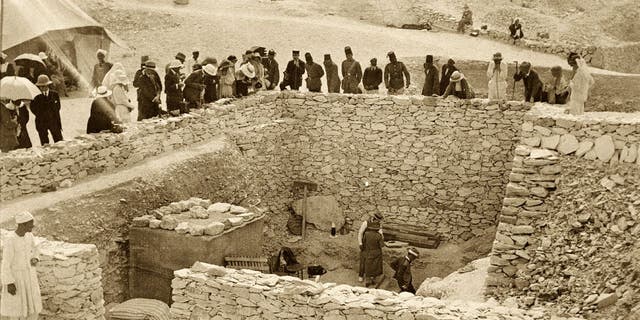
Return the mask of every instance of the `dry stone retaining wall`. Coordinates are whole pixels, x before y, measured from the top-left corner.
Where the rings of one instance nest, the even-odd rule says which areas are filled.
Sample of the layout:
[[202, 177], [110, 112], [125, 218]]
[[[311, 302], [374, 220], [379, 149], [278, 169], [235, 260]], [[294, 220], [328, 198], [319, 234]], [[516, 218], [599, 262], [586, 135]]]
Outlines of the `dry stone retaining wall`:
[[192, 268], [175, 271], [175, 277], [172, 282], [173, 294], [173, 302], [171, 309], [173, 319], [295, 319], [364, 319], [443, 320], [466, 319], [515, 320], [538, 319], [543, 317], [542, 313], [480, 304], [468, 304], [453, 302], [444, 302], [434, 298], [419, 297], [409, 293], [397, 293], [381, 290], [343, 285], [317, 283], [310, 280], [301, 280], [295, 277], [264, 274], [250, 270], [235, 270], [197, 262]]
[[[40, 261], [37, 268], [44, 310], [40, 315], [40, 319], [48, 320], [71, 319], [104, 320], [104, 308], [103, 291], [101, 281], [101, 272], [97, 248], [93, 245], [87, 244], [73, 244], [56, 241], [50, 241], [36, 236], [36, 243], [40, 251]], [[8, 231], [0, 230], [3, 238], [7, 236]]]
[[640, 270], [637, 247], [640, 230], [640, 217], [636, 208], [640, 205], [640, 160], [638, 146], [640, 142], [640, 119], [637, 115], [606, 113], [590, 113], [576, 117], [563, 114], [562, 108], [540, 105], [533, 108], [523, 122], [521, 143], [516, 149], [490, 262], [489, 275], [486, 282], [489, 294], [500, 298], [518, 296], [522, 305], [550, 303], [571, 314], [590, 314], [615, 304], [614, 314], [607, 315], [612, 319], [624, 314], [640, 301], [640, 289], [636, 278]]

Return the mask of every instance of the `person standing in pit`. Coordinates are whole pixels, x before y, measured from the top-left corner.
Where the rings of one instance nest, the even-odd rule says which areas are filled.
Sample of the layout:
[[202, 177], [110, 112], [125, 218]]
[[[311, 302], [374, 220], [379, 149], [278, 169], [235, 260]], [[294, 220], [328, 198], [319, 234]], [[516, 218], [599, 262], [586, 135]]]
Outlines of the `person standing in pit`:
[[415, 294], [416, 290], [412, 283], [412, 279], [411, 266], [412, 262], [417, 259], [419, 255], [418, 251], [414, 248], [409, 248], [406, 255], [403, 257], [398, 258], [391, 263], [392, 268], [396, 271], [394, 275], [394, 279], [396, 279], [401, 292], [409, 292]]
[[[363, 283], [365, 272], [365, 258], [363, 242], [363, 236], [370, 222], [375, 222], [380, 223], [384, 216], [380, 213], [376, 213], [370, 217], [362, 222], [361, 226], [358, 232], [358, 242], [360, 250], [359, 267], [359, 276], [358, 281]], [[382, 234], [382, 229], [377, 230]]]

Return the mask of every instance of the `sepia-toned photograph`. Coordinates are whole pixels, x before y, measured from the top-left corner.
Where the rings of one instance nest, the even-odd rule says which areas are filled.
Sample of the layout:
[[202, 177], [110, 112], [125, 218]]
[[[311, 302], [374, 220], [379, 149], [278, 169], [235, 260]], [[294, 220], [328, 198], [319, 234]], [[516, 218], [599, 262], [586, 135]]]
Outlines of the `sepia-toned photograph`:
[[0, 320], [282, 320], [640, 320], [640, 0], [0, 0]]

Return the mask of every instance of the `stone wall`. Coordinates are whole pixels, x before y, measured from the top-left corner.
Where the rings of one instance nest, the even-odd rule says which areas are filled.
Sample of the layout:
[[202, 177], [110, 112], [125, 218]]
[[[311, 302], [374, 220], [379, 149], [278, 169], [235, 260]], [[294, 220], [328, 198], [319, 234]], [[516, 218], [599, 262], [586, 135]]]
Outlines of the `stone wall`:
[[640, 275], [640, 243], [637, 239], [640, 234], [640, 217], [636, 208], [640, 205], [640, 162], [638, 147], [640, 143], [640, 118], [637, 114], [590, 113], [577, 117], [563, 114], [561, 108], [541, 105], [532, 109], [523, 122], [521, 143], [516, 149], [491, 258], [490, 274], [487, 280], [488, 293], [499, 298], [518, 296], [522, 305], [529, 306], [540, 304], [554, 305], [563, 312], [574, 314], [598, 313], [612, 319], [627, 315], [630, 309], [640, 302], [640, 287], [636, 278]]
[[287, 276], [280, 277], [272, 274], [264, 274], [250, 270], [234, 270], [198, 262], [190, 269], [177, 270], [172, 284], [173, 292], [173, 302], [171, 309], [173, 319], [314, 319], [402, 319], [410, 320], [417, 319], [432, 320], [483, 319], [523, 320], [543, 318], [541, 313], [488, 305], [457, 302], [444, 302], [434, 298], [419, 297], [409, 293], [397, 293], [381, 290], [332, 284], [324, 284]]
[[[85, 319], [89, 320], [104, 319], [104, 304], [98, 255], [96, 247], [88, 244], [73, 244], [56, 241], [49, 241], [43, 238], [36, 237], [36, 244], [40, 251], [40, 260], [37, 269], [44, 309], [40, 315], [40, 319], [48, 320], [69, 319]], [[0, 230], [2, 238], [8, 236], [8, 231]]]

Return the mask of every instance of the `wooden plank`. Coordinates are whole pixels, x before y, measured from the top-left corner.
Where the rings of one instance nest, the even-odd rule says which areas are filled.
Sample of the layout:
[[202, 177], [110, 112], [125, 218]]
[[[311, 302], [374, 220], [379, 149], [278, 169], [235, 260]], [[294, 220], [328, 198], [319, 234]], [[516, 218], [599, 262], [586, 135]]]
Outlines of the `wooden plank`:
[[440, 242], [439, 238], [428, 237], [417, 235], [400, 232], [393, 230], [385, 230], [384, 233], [385, 240], [394, 240], [399, 241], [406, 242], [413, 246], [424, 248], [429, 248], [433, 249], [437, 248]]
[[412, 234], [419, 235], [436, 238], [439, 238], [439, 235], [437, 233], [431, 232], [422, 228], [414, 226], [407, 225], [391, 224], [383, 224], [382, 228], [383, 232], [387, 230], [391, 230]]

